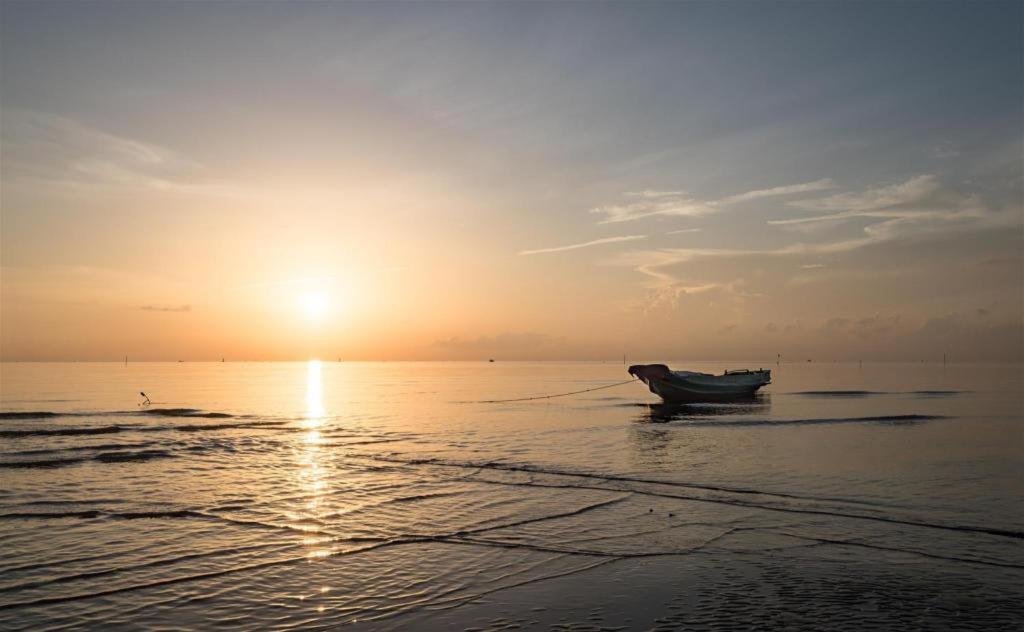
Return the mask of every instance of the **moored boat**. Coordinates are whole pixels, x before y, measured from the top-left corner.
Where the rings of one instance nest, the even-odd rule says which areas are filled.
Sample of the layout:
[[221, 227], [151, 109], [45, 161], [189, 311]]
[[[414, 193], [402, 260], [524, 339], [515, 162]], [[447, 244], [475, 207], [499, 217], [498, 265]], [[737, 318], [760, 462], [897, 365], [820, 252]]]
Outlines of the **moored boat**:
[[751, 370], [725, 371], [722, 375], [685, 371], [673, 371], [663, 364], [631, 365], [627, 372], [643, 381], [649, 388], [651, 392], [661, 397], [664, 401], [675, 403], [728, 401], [752, 397], [759, 388], [771, 383], [771, 371], [763, 369]]

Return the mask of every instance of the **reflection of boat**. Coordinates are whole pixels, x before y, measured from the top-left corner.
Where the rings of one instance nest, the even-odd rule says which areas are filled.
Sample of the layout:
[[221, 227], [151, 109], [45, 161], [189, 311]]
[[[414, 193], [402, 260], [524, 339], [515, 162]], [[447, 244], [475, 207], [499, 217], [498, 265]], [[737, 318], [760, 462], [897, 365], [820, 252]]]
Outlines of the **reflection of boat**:
[[675, 421], [694, 421], [701, 420], [705, 422], [719, 418], [730, 418], [748, 416], [758, 414], [763, 414], [770, 409], [770, 400], [768, 396], [763, 394], [758, 394], [748, 398], [742, 398], [730, 403], [694, 403], [664, 402], [643, 404], [644, 411], [636, 417], [636, 421], [650, 423], [665, 423]]
[[771, 383], [771, 371], [762, 369], [753, 370], [727, 371], [721, 375], [684, 371], [673, 371], [663, 364], [631, 365], [627, 371], [647, 384], [652, 393], [659, 395], [665, 402], [704, 402], [729, 401], [751, 397], [761, 387]]

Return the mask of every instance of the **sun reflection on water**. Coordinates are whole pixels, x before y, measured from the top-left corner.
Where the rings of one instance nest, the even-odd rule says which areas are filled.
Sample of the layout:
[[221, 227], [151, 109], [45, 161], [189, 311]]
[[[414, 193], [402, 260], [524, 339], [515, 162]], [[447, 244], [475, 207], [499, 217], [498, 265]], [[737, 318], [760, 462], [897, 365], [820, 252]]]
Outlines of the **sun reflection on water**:
[[[328, 482], [323, 477], [322, 469], [319, 465], [318, 460], [322, 439], [320, 430], [325, 414], [322, 385], [322, 363], [317, 360], [310, 360], [307, 364], [306, 397], [306, 409], [303, 426], [309, 430], [302, 435], [302, 450], [299, 456], [299, 484], [306, 498], [303, 517], [319, 520], [322, 513], [321, 506], [323, 497], [328, 493]], [[328, 557], [332, 551], [328, 546], [331, 538], [316, 538], [304, 536], [301, 543], [309, 548], [306, 555], [310, 560]], [[317, 526], [307, 524], [298, 526], [303, 532], [314, 533], [319, 530]]]
[[318, 360], [310, 360], [307, 364], [306, 412], [306, 427], [314, 428], [320, 425], [325, 412], [323, 403], [322, 380], [321, 374], [322, 370], [322, 363]]

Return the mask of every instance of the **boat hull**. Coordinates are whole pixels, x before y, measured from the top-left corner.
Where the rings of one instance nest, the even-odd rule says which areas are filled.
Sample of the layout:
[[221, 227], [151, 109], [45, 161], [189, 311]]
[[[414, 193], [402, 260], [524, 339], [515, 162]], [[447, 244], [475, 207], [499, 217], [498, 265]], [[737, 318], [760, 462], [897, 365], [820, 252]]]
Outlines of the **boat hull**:
[[669, 403], [726, 402], [752, 398], [760, 388], [771, 382], [770, 371], [766, 370], [730, 372], [717, 376], [708, 374], [668, 370], [664, 365], [630, 366], [630, 373], [638, 377], [648, 385], [650, 391]]

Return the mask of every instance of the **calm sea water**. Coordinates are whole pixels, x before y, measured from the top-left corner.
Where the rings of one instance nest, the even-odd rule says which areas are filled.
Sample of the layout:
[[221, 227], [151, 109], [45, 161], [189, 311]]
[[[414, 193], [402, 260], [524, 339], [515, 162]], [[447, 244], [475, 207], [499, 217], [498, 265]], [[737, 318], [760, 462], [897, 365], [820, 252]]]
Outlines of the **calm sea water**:
[[[350, 624], [356, 629], [946, 629], [1019, 630], [1024, 622], [1024, 408], [1021, 366], [905, 364], [786, 364], [773, 368], [775, 381], [752, 403], [666, 409], [640, 382], [561, 399], [499, 404], [473, 402], [577, 390], [628, 379], [623, 366], [611, 363], [309, 363], [3, 364], [0, 373], [0, 624], [4, 630], [111, 627], [318, 629]], [[676, 368], [718, 372], [759, 363], [675, 363]], [[138, 391], [148, 392], [153, 404], [140, 408]]]

